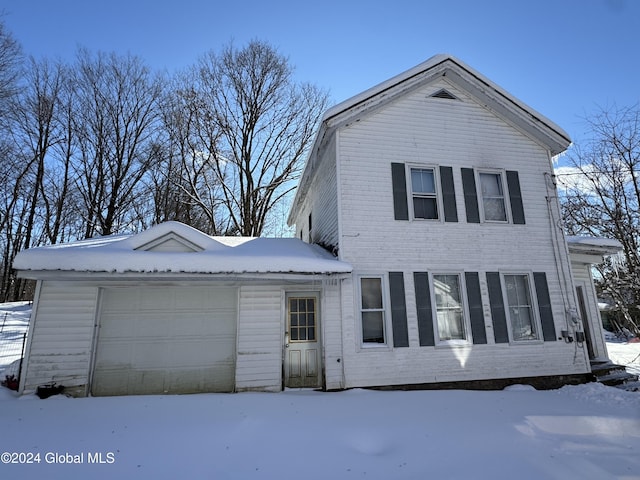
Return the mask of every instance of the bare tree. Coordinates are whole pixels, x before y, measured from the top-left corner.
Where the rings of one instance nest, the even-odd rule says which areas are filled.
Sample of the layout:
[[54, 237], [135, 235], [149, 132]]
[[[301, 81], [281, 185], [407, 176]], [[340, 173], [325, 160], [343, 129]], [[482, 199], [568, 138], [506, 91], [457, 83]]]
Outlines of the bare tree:
[[21, 47], [10, 32], [6, 28], [4, 22], [0, 21], [0, 180], [0, 249], [1, 253], [0, 262], [0, 301], [11, 300], [10, 294], [15, 288], [15, 278], [11, 269], [11, 263], [14, 257], [24, 243], [21, 238], [21, 234], [15, 231], [22, 225], [25, 211], [20, 201], [21, 189], [16, 185], [22, 173], [19, 156], [20, 152], [13, 141], [10, 114], [15, 103], [14, 99], [19, 94], [23, 60]]
[[[19, 81], [22, 70], [22, 51], [20, 46], [9, 31], [5, 28], [4, 22], [0, 21], [0, 149], [0, 177], [7, 182], [0, 191], [0, 195], [7, 196], [8, 188], [12, 186], [11, 176], [15, 167], [12, 146], [12, 140], [9, 135], [10, 129], [7, 113], [11, 110], [11, 104], [19, 89]], [[0, 232], [4, 229], [9, 220], [7, 208], [8, 201], [5, 197], [4, 208], [0, 205]]]
[[[42, 219], [35, 218], [47, 196], [44, 185], [46, 166], [45, 161], [51, 148], [62, 140], [57, 128], [56, 115], [59, 104], [59, 94], [64, 81], [62, 68], [61, 64], [53, 65], [48, 60], [37, 61], [32, 58], [29, 63], [24, 91], [18, 98], [18, 102], [12, 110], [13, 122], [13, 135], [24, 156], [24, 174], [23, 179], [28, 182], [31, 192], [28, 198], [28, 214], [25, 227], [25, 247], [32, 247], [32, 238], [36, 228], [42, 232], [46, 228]], [[44, 223], [48, 223], [48, 218], [44, 218]]]
[[630, 108], [614, 108], [602, 110], [587, 120], [591, 133], [591, 138], [581, 146], [574, 146], [569, 156], [570, 168], [561, 170], [559, 177], [560, 183], [564, 188], [562, 205], [566, 228], [570, 234], [584, 234], [614, 238], [622, 244], [622, 252], [618, 259], [611, 259], [598, 267], [601, 278], [597, 283], [602, 293], [613, 300], [625, 319], [626, 325], [640, 334], [638, 305], [640, 305], [640, 121], [640, 109], [635, 106]]
[[57, 66], [61, 69], [59, 74], [62, 78], [59, 92], [55, 119], [56, 125], [56, 140], [49, 151], [45, 180], [46, 193], [43, 197], [45, 212], [45, 233], [48, 242], [53, 244], [78, 237], [77, 225], [81, 219], [78, 213], [78, 200], [77, 191], [74, 187], [73, 164], [75, 148], [74, 113], [74, 106], [75, 94], [70, 73], [70, 68], [66, 66]]
[[[20, 242], [16, 247], [16, 251], [36, 245], [41, 243], [49, 220], [44, 211], [44, 206], [47, 202], [48, 189], [45, 188], [45, 177], [47, 169], [53, 165], [46, 162], [50, 149], [61, 139], [57, 130], [56, 114], [59, 104], [59, 94], [63, 80], [63, 70], [60, 64], [54, 65], [46, 60], [38, 61], [30, 58], [24, 79], [24, 86], [16, 97], [8, 115], [11, 127], [11, 136], [15, 145], [17, 163], [15, 170], [13, 203], [25, 214], [20, 224], [13, 224]], [[14, 297], [19, 297], [23, 289], [24, 280], [15, 282]], [[9, 205], [15, 213], [14, 205]]]
[[213, 235], [259, 235], [282, 217], [287, 195], [293, 190], [322, 112], [327, 108], [327, 94], [312, 85], [295, 82], [289, 61], [265, 42], [253, 41], [240, 51], [229, 44], [219, 55], [208, 53], [188, 73], [177, 77], [169, 90], [163, 77], [153, 75], [138, 57], [79, 51], [76, 62], [70, 65], [31, 59], [24, 70], [19, 46], [0, 22], [0, 176], [3, 182], [0, 192], [0, 294], [1, 300], [24, 298], [24, 286], [16, 282], [10, 265], [19, 250], [38, 245], [135, 230], [166, 220], [180, 220]]
[[18, 84], [21, 75], [22, 57], [22, 49], [20, 45], [10, 32], [6, 28], [4, 22], [0, 21], [0, 117], [4, 114], [3, 108], [5, 101], [11, 99], [17, 94], [19, 85]]
[[171, 219], [181, 221], [212, 235], [225, 235], [230, 234], [228, 221], [221, 207], [223, 198], [220, 181], [210, 163], [217, 151], [217, 145], [220, 136], [210, 106], [204, 103], [195, 89], [192, 77], [184, 75], [175, 80], [163, 104], [162, 113], [165, 136], [163, 143], [163, 161], [156, 163], [160, 168], [154, 170], [156, 214], [158, 221]]
[[327, 93], [310, 84], [299, 84], [294, 81], [292, 68], [288, 60], [267, 43], [255, 40], [239, 51], [232, 44], [225, 47], [220, 55], [210, 52], [201, 58], [196, 71], [198, 80], [197, 91], [202, 105], [209, 109], [214, 130], [208, 137], [206, 164], [215, 172], [220, 184], [224, 208], [232, 230], [246, 236], [258, 236], [262, 233], [269, 215], [273, 208], [295, 188], [295, 181], [300, 175], [303, 159], [312, 141], [321, 113], [327, 108]]
[[74, 85], [78, 103], [76, 109], [74, 129], [77, 135], [79, 160], [76, 164], [78, 188], [83, 200], [83, 208], [86, 214], [84, 236], [107, 235], [126, 229], [131, 229], [135, 215], [131, 216], [133, 203], [144, 201], [138, 189], [148, 169], [158, 116], [158, 103], [162, 93], [162, 84], [159, 77], [154, 77], [139, 58], [130, 56], [120, 57], [115, 54], [102, 54], [92, 55], [84, 50], [79, 53]]

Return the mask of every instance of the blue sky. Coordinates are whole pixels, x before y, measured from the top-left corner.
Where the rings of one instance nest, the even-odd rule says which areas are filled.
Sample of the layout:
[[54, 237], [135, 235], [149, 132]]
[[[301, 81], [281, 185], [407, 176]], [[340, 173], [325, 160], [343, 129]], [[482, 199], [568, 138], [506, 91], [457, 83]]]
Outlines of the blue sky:
[[232, 40], [238, 47], [253, 39], [267, 40], [291, 60], [299, 80], [309, 81], [330, 91], [333, 102], [337, 103], [418, 64], [437, 53], [449, 53], [459, 58], [562, 127], [577, 141], [585, 135], [584, 117], [599, 107], [636, 105], [640, 100], [640, 0], [419, 0], [369, 1], [329, 0], [318, 2], [293, 1], [135, 0], [0, 0], [6, 26], [23, 46], [26, 53], [35, 57], [72, 59], [80, 45], [94, 51], [130, 53], [140, 56], [152, 69], [174, 71], [189, 66], [208, 50], [218, 50]]

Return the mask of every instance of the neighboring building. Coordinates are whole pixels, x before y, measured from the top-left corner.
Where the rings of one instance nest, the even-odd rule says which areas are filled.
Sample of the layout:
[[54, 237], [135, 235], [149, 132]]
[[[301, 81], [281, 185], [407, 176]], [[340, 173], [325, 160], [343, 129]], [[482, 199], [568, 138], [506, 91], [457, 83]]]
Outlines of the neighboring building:
[[583, 318], [573, 282], [568, 249], [562, 231], [552, 160], [570, 144], [567, 133], [455, 58], [441, 55], [326, 111], [288, 218], [300, 239], [214, 239], [173, 221], [138, 234], [28, 250], [17, 256], [14, 266], [22, 277], [39, 280], [20, 390], [29, 393], [42, 383], [58, 382], [80, 395], [211, 391], [278, 390], [286, 386], [337, 389], [357, 387], [497, 387], [518, 381], [544, 387], [583, 381], [590, 377], [590, 353], [582, 340], [584, 322], [590, 322], [595, 356], [606, 356], [597, 317]]

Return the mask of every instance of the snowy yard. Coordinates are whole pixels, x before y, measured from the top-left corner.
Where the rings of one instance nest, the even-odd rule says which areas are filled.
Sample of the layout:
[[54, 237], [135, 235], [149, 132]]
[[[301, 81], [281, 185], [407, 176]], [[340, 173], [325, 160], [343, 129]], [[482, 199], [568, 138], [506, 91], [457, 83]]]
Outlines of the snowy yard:
[[0, 304], [0, 377], [3, 381], [6, 374], [17, 373], [17, 364], [9, 371], [2, 372], [10, 364], [20, 359], [24, 333], [27, 331], [29, 319], [31, 312], [31, 302], [16, 302], [8, 304]]
[[[18, 397], [6, 388], [0, 388], [0, 455], [0, 478], [184, 479], [270, 479], [274, 478], [339, 479], [552, 479], [640, 479], [640, 394], [597, 384], [589, 384], [542, 392], [521, 385], [493, 392], [449, 391], [386, 392], [356, 390], [334, 393], [292, 390], [277, 394], [259, 393], [121, 397], [73, 399], [58, 395], [43, 401], [34, 396]], [[613, 344], [612, 357], [633, 360], [640, 352], [640, 343]], [[25, 308], [11, 307], [12, 329], [26, 325]]]

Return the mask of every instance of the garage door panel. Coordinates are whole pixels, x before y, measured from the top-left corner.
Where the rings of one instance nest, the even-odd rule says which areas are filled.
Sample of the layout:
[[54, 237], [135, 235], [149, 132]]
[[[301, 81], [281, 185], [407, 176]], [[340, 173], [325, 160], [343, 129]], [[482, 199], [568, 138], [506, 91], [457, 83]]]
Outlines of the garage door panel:
[[137, 337], [150, 337], [165, 338], [172, 333], [172, 328], [171, 323], [175, 323], [176, 318], [172, 321], [165, 317], [172, 311], [168, 310], [165, 310], [161, 312], [134, 312], [124, 321], [129, 321], [133, 323], [133, 335]]
[[112, 341], [110, 342], [103, 342], [102, 348], [99, 349], [96, 355], [96, 367], [103, 365], [109, 365], [111, 366], [121, 364], [131, 364], [132, 346], [130, 343], [121, 343]]
[[175, 309], [175, 293], [165, 288], [148, 288], [143, 291], [139, 292], [139, 301], [140, 309], [144, 311], [147, 310], [156, 310], [161, 311], [169, 309]]
[[126, 289], [109, 289], [104, 291], [92, 388], [93, 395], [217, 392], [233, 391], [235, 381], [236, 312], [237, 296], [234, 288], [191, 287], [134, 287]]
[[126, 337], [134, 335], [134, 328], [136, 327], [136, 323], [130, 321], [130, 319], [111, 313], [101, 315], [100, 330], [100, 334], [106, 339], [118, 337]]
[[164, 368], [171, 364], [167, 358], [169, 347], [165, 342], [144, 341], [146, 342], [137, 342], [132, 346], [131, 355], [131, 360], [130, 364], [132, 369], [157, 368]]
[[115, 395], [126, 395], [128, 391], [128, 376], [122, 374], [122, 371], [116, 370], [117, 371], [102, 370], [94, 372], [94, 380], [100, 377], [100, 382], [93, 382], [92, 391], [92, 395], [96, 396]]

